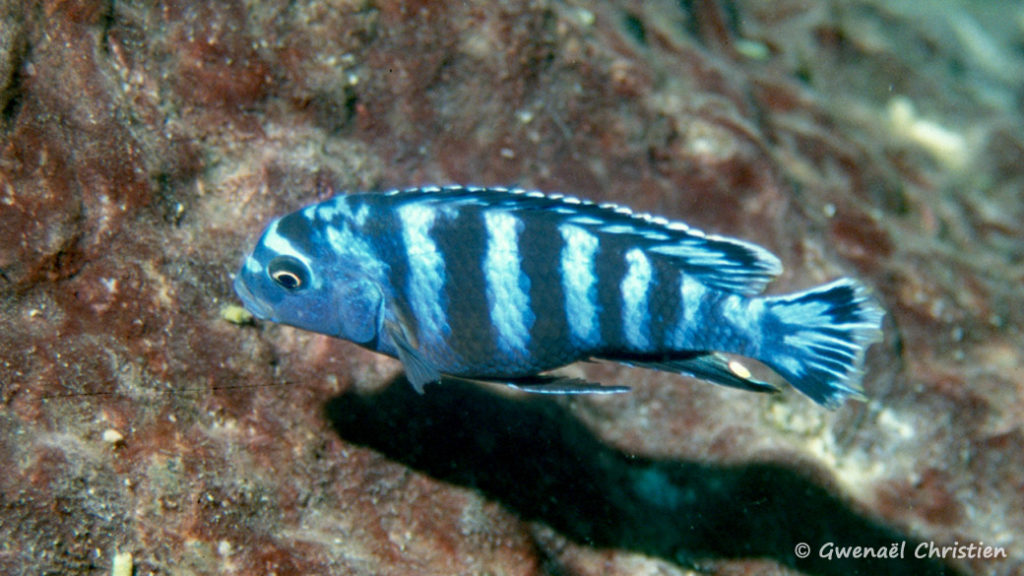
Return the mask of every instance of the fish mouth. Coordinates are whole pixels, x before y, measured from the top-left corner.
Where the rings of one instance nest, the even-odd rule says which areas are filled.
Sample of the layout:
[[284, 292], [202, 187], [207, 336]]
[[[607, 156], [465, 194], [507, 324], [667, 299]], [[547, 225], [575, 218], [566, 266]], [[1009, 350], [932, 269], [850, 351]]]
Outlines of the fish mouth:
[[244, 307], [256, 317], [261, 320], [265, 320], [269, 319], [271, 315], [271, 308], [255, 297], [245, 282], [241, 274], [238, 274], [234, 281], [234, 289], [238, 297], [242, 300]]

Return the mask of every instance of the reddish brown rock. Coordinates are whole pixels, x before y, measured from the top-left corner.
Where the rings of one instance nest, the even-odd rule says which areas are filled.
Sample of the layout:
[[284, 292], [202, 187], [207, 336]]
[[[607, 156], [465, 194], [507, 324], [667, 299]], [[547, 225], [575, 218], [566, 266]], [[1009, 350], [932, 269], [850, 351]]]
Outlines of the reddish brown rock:
[[[0, 573], [109, 574], [115, 553], [130, 551], [135, 574], [732, 574], [1018, 574], [1024, 567], [1024, 383], [1022, 280], [1022, 157], [1020, 10], [1011, 3], [974, 14], [959, 6], [922, 15], [913, 3], [754, 1], [575, 3], [305, 2], [132, 4], [82, 0], [25, 6], [0, 0], [0, 455]], [[826, 412], [792, 392], [768, 399], [656, 373], [605, 365], [573, 367], [598, 380], [634, 386], [631, 395], [542, 400], [454, 383], [412, 394], [395, 362], [340, 342], [279, 326], [225, 321], [234, 269], [268, 218], [339, 191], [454, 182], [529, 186], [616, 202], [764, 244], [780, 256], [788, 270], [771, 290], [782, 292], [853, 274], [873, 286], [887, 310], [886, 339], [868, 355], [867, 401]], [[1004, 550], [1007, 558], [913, 558], [915, 549], [973, 544]], [[905, 558], [822, 559], [827, 543], [881, 550], [905, 542]], [[811, 558], [796, 557], [800, 542], [810, 544]]]

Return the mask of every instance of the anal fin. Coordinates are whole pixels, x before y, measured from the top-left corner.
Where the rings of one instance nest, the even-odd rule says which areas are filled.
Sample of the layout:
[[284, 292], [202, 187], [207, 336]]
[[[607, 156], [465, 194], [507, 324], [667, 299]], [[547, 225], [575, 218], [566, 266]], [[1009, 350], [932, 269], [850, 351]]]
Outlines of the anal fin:
[[506, 379], [468, 378], [458, 377], [462, 380], [504, 385], [525, 392], [539, 394], [562, 395], [607, 394], [614, 394], [628, 392], [631, 388], [624, 386], [606, 386], [577, 378], [548, 375], [536, 375], [530, 377]]
[[662, 359], [604, 357], [603, 359], [619, 362], [638, 367], [685, 374], [716, 384], [742, 390], [763, 393], [776, 393], [780, 390], [777, 386], [751, 378], [751, 374], [744, 366], [717, 353], [696, 353], [692, 356]]

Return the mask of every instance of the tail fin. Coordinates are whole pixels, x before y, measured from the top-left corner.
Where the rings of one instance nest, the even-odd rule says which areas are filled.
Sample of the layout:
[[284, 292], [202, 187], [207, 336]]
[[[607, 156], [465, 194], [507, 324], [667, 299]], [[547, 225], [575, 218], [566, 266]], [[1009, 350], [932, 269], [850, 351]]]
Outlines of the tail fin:
[[850, 279], [841, 279], [828, 284], [792, 295], [766, 298], [767, 317], [764, 326], [770, 327], [759, 359], [785, 378], [789, 383], [819, 404], [834, 410], [849, 396], [863, 398], [863, 390], [860, 383], [864, 353], [871, 344], [881, 338], [880, 326], [884, 313], [862, 284]]

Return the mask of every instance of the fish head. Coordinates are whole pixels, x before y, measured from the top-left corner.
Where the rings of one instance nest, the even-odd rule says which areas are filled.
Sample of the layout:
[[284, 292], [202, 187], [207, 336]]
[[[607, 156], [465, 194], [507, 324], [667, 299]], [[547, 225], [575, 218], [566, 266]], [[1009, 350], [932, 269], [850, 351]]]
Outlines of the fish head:
[[367, 343], [377, 336], [383, 316], [383, 297], [379, 284], [375, 281], [376, 260], [367, 244], [344, 223], [335, 222], [328, 226], [318, 221], [307, 211], [299, 211], [275, 220], [268, 226], [252, 251], [246, 257], [234, 281], [235, 291], [246, 307], [257, 318], [329, 335], [360, 343]]

